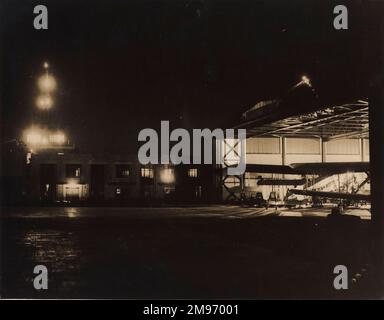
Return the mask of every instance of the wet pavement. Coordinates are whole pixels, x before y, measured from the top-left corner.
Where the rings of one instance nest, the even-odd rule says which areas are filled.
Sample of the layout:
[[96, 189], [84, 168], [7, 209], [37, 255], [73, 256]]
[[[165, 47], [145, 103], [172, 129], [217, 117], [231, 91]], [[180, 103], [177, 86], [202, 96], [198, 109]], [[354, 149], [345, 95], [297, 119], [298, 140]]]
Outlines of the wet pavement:
[[[10, 298], [244, 298], [355, 298], [371, 297], [370, 257], [372, 250], [369, 240], [369, 217], [366, 210], [353, 210], [348, 214], [361, 216], [365, 219], [348, 219], [345, 223], [333, 222], [325, 218], [329, 211], [318, 209], [282, 210], [258, 208], [241, 208], [233, 206], [208, 206], [202, 207], [167, 208], [97, 208], [79, 207], [11, 208], [2, 210], [2, 296]], [[351, 284], [348, 291], [338, 291], [333, 288], [333, 267], [341, 263], [348, 267]], [[49, 289], [38, 291], [33, 288], [33, 267], [38, 264], [46, 265], [49, 273]]]
[[[112, 217], [137, 218], [143, 219], [147, 218], [151, 219], [156, 218], [182, 218], [211, 217], [228, 219], [239, 218], [249, 218], [269, 216], [300, 217], [316, 217], [323, 218], [331, 213], [331, 208], [299, 208], [291, 209], [275, 207], [265, 208], [232, 206], [228, 205], [213, 205], [207, 206], [190, 207], [192, 206], [180, 207], [118, 207], [107, 208], [103, 207], [46, 207], [38, 208], [34, 207], [16, 208], [8, 208], [3, 211], [2, 217], [7, 218], [70, 218], [103, 217], [101, 218]], [[370, 220], [371, 217], [369, 209], [349, 208], [343, 214], [359, 216], [361, 219]]]

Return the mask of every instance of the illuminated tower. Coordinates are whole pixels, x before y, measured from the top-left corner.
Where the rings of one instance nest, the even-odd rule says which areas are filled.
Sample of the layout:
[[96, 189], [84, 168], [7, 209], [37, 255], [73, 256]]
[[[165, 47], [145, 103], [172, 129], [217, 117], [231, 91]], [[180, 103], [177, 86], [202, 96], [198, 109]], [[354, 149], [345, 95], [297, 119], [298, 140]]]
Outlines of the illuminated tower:
[[68, 140], [65, 134], [57, 128], [57, 122], [52, 116], [52, 109], [54, 106], [54, 92], [56, 91], [57, 85], [56, 79], [53, 76], [49, 71], [49, 64], [45, 61], [43, 65], [44, 73], [37, 79], [38, 94], [35, 103], [38, 112], [34, 123], [23, 133], [23, 140], [33, 153], [37, 150], [44, 150], [51, 149], [55, 150], [65, 148], [68, 144]]

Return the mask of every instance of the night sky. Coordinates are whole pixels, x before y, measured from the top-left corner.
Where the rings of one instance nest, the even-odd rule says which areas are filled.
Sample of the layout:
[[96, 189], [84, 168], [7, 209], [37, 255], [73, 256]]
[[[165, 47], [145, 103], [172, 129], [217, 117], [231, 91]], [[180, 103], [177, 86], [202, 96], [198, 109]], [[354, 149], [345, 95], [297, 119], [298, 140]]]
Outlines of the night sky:
[[[148, 127], [159, 128], [161, 120], [171, 120], [171, 127], [200, 128], [225, 126], [236, 121], [241, 113], [261, 100], [280, 97], [305, 74], [310, 77], [322, 103], [350, 102], [354, 99], [367, 97], [370, 83], [379, 69], [378, 58], [379, 51], [378, 30], [383, 8], [381, 1], [345, 1], [349, 10], [349, 30], [336, 31], [333, 27], [333, 7], [342, 2], [312, 1], [236, 1], [218, 0], [202, 1], [168, 0], [42, 1], [1, 1], [1, 46], [2, 140], [20, 137], [21, 132], [33, 122], [50, 121], [54, 128], [63, 128], [82, 152], [135, 153], [138, 130]], [[36, 78], [41, 74], [43, 61], [48, 61], [58, 82], [54, 111], [42, 121], [33, 104], [37, 93]], [[33, 26], [33, 7], [39, 4], [47, 4], [49, 15], [49, 30], [35, 30]]]

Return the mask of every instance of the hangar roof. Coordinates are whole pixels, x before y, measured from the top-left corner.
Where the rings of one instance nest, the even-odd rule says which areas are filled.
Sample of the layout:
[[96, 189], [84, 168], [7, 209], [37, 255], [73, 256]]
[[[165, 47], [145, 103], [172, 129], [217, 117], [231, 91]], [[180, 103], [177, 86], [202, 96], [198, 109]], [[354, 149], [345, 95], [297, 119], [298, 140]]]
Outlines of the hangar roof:
[[368, 106], [368, 102], [363, 100], [359, 100], [355, 102], [341, 105], [324, 107], [318, 110], [294, 115], [279, 119], [278, 112], [282, 107], [281, 101], [275, 100], [270, 100], [262, 104], [258, 103], [256, 108], [254, 107], [243, 113], [242, 122], [234, 128], [246, 128], [248, 137], [264, 136], [287, 137], [321, 137], [326, 140], [341, 138], [356, 138], [360, 137], [364, 138], [368, 137], [369, 131]]

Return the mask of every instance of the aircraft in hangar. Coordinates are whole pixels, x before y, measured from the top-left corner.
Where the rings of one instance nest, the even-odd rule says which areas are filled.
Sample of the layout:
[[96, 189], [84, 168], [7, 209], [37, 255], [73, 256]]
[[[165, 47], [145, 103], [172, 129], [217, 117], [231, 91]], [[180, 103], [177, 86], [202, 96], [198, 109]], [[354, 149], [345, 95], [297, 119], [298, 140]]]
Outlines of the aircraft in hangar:
[[[370, 195], [366, 192], [362, 192], [363, 187], [370, 181], [370, 175], [369, 162], [331, 162], [327, 163], [305, 163], [286, 165], [247, 165], [246, 173], [252, 172], [257, 173], [257, 183], [253, 186], [237, 186], [226, 189], [232, 194], [236, 193], [240, 194], [241, 204], [260, 207], [276, 206], [281, 207], [288, 207], [305, 206], [311, 204], [314, 206], [321, 206], [325, 199], [331, 202], [337, 201], [339, 204], [346, 205], [370, 203]], [[340, 176], [355, 173], [365, 173], [365, 176], [358, 181], [354, 181], [354, 185], [346, 189], [345, 185], [341, 189], [340, 182]], [[271, 186], [270, 195], [265, 198], [260, 190], [262, 186]], [[286, 187], [286, 193], [283, 199], [279, 198], [276, 188], [282, 187]], [[330, 181], [328, 187], [324, 182], [328, 180]], [[263, 177], [263, 174], [268, 174], [268, 178]], [[294, 198], [299, 195], [302, 199]], [[287, 176], [296, 178], [284, 178]]]

